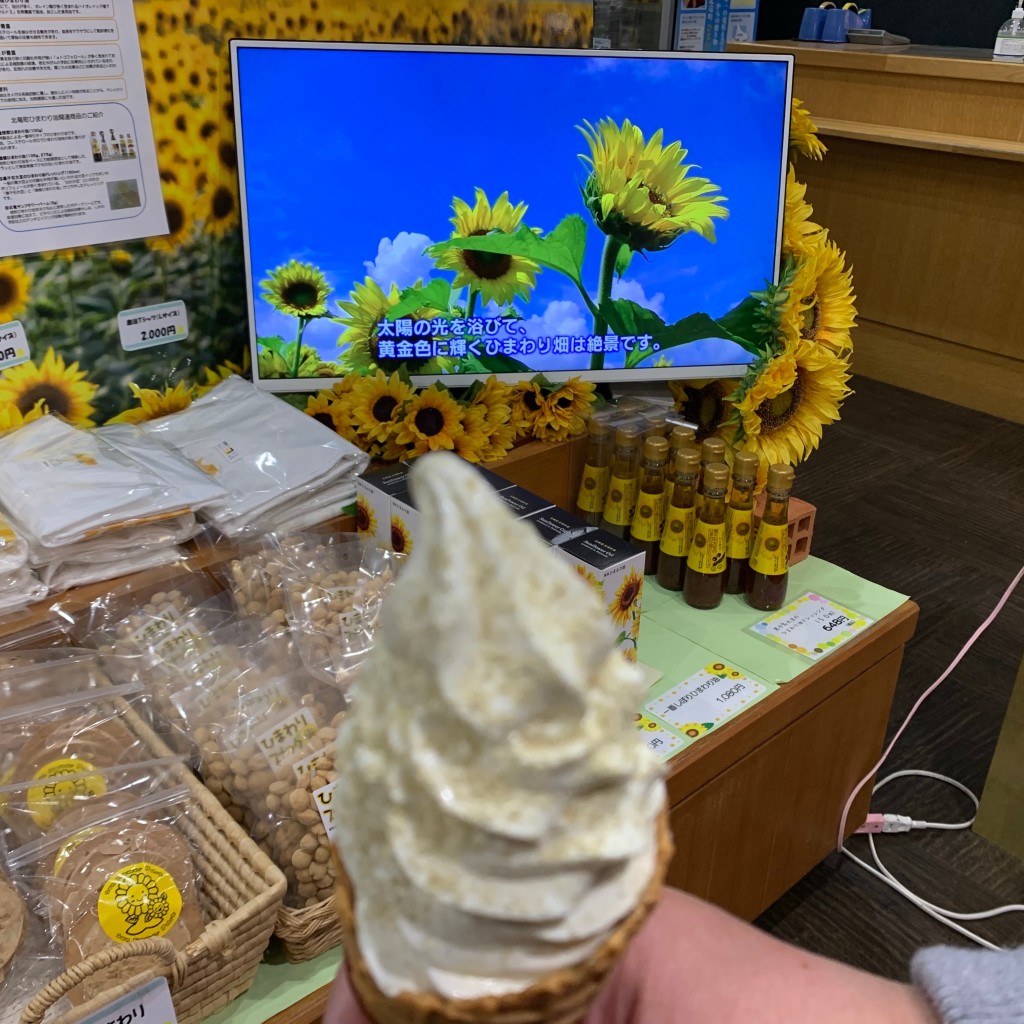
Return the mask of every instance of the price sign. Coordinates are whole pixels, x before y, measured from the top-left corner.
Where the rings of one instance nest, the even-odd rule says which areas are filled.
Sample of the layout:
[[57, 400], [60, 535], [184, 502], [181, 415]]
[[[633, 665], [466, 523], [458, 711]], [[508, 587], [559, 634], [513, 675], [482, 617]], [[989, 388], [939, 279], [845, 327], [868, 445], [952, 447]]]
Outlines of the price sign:
[[82, 1020], [79, 1024], [177, 1024], [177, 1019], [166, 979], [161, 977], [152, 980], [128, 993]]
[[23, 325], [20, 321], [16, 320], [0, 325], [0, 371], [16, 366], [30, 359], [30, 351]]
[[188, 322], [185, 304], [180, 299], [169, 302], [119, 311], [117, 319], [120, 339], [123, 350], [130, 352], [185, 340], [188, 336]]
[[873, 620], [855, 611], [840, 605], [819, 594], [808, 592], [749, 628], [754, 634], [815, 661], [831, 653], [867, 628]]
[[644, 710], [667, 722], [688, 737], [696, 738], [748, 706], [766, 692], [766, 686], [723, 662], [715, 662], [688, 677], [657, 698], [647, 703]]

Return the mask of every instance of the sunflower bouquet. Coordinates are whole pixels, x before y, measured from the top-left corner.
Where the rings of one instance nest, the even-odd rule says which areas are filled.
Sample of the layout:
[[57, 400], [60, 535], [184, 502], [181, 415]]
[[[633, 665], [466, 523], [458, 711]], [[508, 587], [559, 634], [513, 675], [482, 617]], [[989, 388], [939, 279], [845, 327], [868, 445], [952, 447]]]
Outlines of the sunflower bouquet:
[[[678, 408], [689, 421], [698, 424], [698, 439], [713, 435], [722, 436], [734, 450], [754, 451], [761, 457], [762, 483], [767, 466], [776, 463], [795, 465], [805, 460], [820, 443], [823, 427], [839, 419], [842, 402], [849, 394], [851, 336], [856, 314], [851, 272], [844, 254], [825, 228], [813, 222], [813, 210], [806, 200], [806, 186], [797, 180], [795, 165], [791, 161], [787, 177], [783, 240], [783, 267], [779, 283], [754, 296], [758, 304], [752, 316], [749, 335], [758, 352], [743, 380], [681, 381], [669, 384]], [[822, 159], [827, 149], [817, 137], [815, 124], [799, 100], [793, 100], [790, 135], [791, 155]]]
[[423, 389], [414, 388], [407, 376], [397, 370], [389, 375], [378, 369], [368, 374], [349, 373], [332, 388], [308, 397], [305, 412], [382, 462], [407, 461], [434, 450], [450, 450], [476, 464], [502, 458], [517, 443], [530, 439], [560, 441], [583, 434], [588, 410], [594, 399], [594, 385], [576, 378], [554, 385], [541, 376], [511, 385], [500, 382], [493, 375], [475, 385], [458, 398], [438, 381]]

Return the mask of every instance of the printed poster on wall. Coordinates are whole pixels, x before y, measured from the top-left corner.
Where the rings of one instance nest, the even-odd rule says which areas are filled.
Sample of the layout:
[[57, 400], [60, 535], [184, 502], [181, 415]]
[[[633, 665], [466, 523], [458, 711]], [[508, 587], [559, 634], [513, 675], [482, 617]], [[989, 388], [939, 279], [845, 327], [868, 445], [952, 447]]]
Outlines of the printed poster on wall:
[[0, 0], [0, 197], [0, 257], [167, 234], [168, 223], [163, 201], [133, 3], [129, 0], [68, 0], [56, 6], [45, 0]]

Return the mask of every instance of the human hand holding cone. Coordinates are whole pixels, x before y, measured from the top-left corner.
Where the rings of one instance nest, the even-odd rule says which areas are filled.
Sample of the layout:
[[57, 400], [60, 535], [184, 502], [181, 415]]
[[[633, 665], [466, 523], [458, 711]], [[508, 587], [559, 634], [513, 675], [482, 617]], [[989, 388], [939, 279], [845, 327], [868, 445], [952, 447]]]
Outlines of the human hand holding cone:
[[383, 628], [339, 737], [341, 773], [335, 796], [336, 838], [342, 866], [338, 897], [350, 977], [365, 1012], [378, 1024], [577, 1024], [656, 901], [671, 851], [660, 766], [643, 744], [632, 721], [641, 686], [638, 671], [612, 648], [602, 610], [586, 584], [551, 552], [527, 524], [517, 523], [476, 471], [453, 456], [431, 455], [414, 468], [413, 486], [423, 517], [423, 534], [385, 609]]

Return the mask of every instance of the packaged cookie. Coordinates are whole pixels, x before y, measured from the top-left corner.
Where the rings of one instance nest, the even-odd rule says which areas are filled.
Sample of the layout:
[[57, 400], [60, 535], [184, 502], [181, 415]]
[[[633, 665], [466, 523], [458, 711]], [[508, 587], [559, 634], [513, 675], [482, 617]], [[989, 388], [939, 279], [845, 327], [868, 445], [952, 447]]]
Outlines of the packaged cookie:
[[[162, 936], [181, 949], [200, 936], [205, 925], [200, 896], [200, 881], [189, 842], [181, 828], [189, 796], [183, 784], [138, 800], [115, 799], [105, 811], [91, 816], [75, 813], [38, 841], [21, 846], [9, 855], [12, 874], [47, 918], [68, 970], [106, 946]], [[75, 1006], [156, 965], [138, 956], [113, 965], [88, 977], [68, 995]]]
[[59, 647], [51, 648], [0, 651], [0, 708], [7, 710], [20, 705], [82, 692], [109, 682], [98, 655], [93, 650]]
[[126, 723], [130, 713], [152, 722], [152, 701], [145, 695], [141, 681], [99, 688], [80, 693], [44, 699], [0, 710], [0, 778], [4, 782], [34, 780], [41, 781], [149, 759], [152, 755], [147, 743]]
[[27, 921], [27, 911], [22, 897], [9, 882], [0, 875], [0, 983], [4, 979], [8, 966], [20, 949], [25, 932]]
[[0, 786], [0, 822], [2, 826], [2, 846], [7, 848], [39, 839], [53, 827], [61, 825], [71, 813], [95, 814], [112, 805], [113, 800], [136, 799], [175, 785], [177, 769], [186, 762], [181, 755], [110, 767], [92, 767], [77, 771], [73, 759], [41, 778], [19, 779]]

